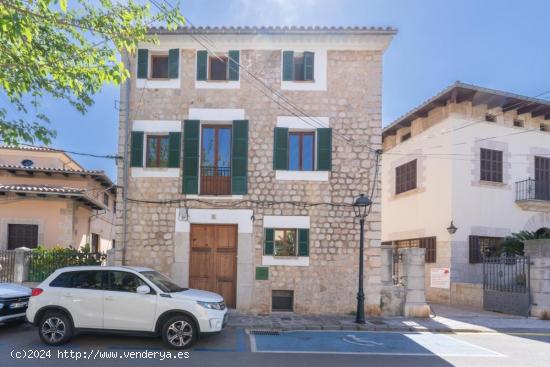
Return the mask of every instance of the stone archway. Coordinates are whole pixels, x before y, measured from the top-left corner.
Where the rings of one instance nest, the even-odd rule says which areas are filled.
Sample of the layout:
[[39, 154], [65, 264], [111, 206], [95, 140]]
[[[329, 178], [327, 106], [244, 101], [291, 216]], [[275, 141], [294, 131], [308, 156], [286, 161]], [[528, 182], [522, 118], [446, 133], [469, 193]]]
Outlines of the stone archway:
[[546, 227], [542, 227], [535, 231], [535, 233], [540, 236], [550, 237], [550, 228]]
[[550, 227], [550, 213], [538, 213], [531, 216], [531, 218], [525, 224], [523, 229], [527, 231], [534, 232], [536, 232], [542, 229], [547, 229], [547, 231]]

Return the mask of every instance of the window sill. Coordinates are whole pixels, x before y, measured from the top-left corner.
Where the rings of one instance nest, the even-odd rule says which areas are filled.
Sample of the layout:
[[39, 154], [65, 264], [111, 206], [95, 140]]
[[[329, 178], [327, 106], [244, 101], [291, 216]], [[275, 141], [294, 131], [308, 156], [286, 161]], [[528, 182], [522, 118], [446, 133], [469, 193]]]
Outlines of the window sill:
[[180, 168], [163, 168], [141, 167], [131, 167], [131, 177], [142, 178], [151, 177], [168, 178], [173, 177], [178, 178], [180, 174]]
[[319, 81], [281, 81], [281, 89], [284, 90], [307, 91], [327, 91], [326, 81], [323, 82]]
[[297, 257], [268, 256], [264, 255], [262, 258], [262, 265], [269, 266], [296, 266], [300, 267], [309, 266], [309, 256]]
[[287, 181], [316, 181], [323, 182], [329, 181], [329, 171], [298, 171], [280, 170], [276, 170], [275, 175], [276, 180]]
[[175, 79], [153, 79], [149, 78], [147, 79], [136, 79], [136, 87], [146, 89], [179, 89], [181, 84], [179, 78]]
[[397, 199], [413, 195], [420, 193], [424, 191], [424, 189], [423, 189], [419, 187], [397, 194], [394, 193], [392, 196], [393, 199]]
[[186, 197], [187, 199], [216, 200], [242, 200], [244, 197], [244, 195], [207, 195], [187, 194]]
[[478, 186], [483, 187], [496, 188], [500, 188], [505, 189], [503, 188], [508, 188], [508, 184], [507, 184], [503, 182], [497, 182], [480, 180], [478, 182]]
[[228, 81], [220, 80], [221, 81], [215, 80], [217, 81], [195, 81], [195, 88], [198, 89], [239, 89], [240, 87], [240, 80], [236, 81], [232, 81], [226, 80]]

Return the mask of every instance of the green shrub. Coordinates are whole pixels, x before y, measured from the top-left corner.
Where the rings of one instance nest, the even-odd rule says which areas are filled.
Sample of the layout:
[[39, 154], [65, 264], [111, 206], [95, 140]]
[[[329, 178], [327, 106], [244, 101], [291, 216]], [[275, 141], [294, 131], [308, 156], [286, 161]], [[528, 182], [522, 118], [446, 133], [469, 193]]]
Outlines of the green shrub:
[[29, 258], [29, 268], [28, 281], [33, 282], [41, 282], [57, 269], [64, 267], [71, 266], [100, 265], [105, 259], [105, 255], [101, 254], [92, 254], [85, 248], [81, 250], [70, 247], [66, 248], [57, 246], [51, 249], [47, 249], [41, 246], [39, 246], [31, 251]]

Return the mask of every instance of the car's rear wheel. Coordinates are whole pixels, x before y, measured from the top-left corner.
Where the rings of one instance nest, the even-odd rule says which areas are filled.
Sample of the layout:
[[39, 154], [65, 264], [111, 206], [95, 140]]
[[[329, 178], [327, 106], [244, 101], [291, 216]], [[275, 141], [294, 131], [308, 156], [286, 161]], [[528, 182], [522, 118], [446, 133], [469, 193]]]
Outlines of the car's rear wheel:
[[178, 315], [169, 318], [164, 324], [162, 330], [162, 336], [165, 343], [168, 347], [175, 349], [185, 349], [190, 347], [197, 341], [198, 332], [196, 324], [190, 317], [183, 315]]
[[44, 343], [50, 345], [61, 345], [67, 343], [72, 336], [73, 329], [69, 317], [63, 313], [54, 311], [46, 314], [39, 323], [39, 336]]

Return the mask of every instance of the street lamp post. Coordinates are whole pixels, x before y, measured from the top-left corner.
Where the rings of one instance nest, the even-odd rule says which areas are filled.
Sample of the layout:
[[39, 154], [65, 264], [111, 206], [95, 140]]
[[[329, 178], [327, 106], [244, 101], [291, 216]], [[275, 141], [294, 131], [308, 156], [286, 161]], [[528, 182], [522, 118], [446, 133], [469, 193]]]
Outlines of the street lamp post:
[[364, 227], [365, 219], [368, 214], [368, 208], [373, 202], [363, 194], [360, 195], [353, 204], [354, 213], [356, 218], [359, 218], [360, 226], [360, 243], [359, 266], [359, 280], [358, 285], [357, 300], [356, 323], [361, 324], [365, 324], [365, 315], [364, 300], [365, 298], [363, 289], [364, 257]]

